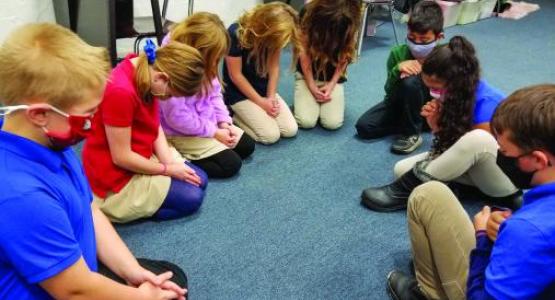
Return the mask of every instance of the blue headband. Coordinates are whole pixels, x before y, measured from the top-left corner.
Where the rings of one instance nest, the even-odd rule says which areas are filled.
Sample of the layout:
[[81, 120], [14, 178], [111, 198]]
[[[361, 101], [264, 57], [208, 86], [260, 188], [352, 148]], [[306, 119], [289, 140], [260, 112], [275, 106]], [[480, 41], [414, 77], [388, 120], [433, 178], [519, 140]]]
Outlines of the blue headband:
[[147, 58], [149, 65], [155, 64], [154, 63], [156, 59], [156, 45], [151, 41], [153, 40], [149, 39], [145, 41], [147, 42], [146, 43], [143, 48]]

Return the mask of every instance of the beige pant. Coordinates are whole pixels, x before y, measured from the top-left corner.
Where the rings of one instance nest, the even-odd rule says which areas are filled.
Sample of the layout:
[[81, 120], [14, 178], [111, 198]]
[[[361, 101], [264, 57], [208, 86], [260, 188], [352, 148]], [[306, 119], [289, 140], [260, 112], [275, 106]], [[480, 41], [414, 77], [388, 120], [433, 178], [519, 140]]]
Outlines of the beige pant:
[[[155, 175], [135, 174], [127, 184], [117, 193], [108, 193], [107, 198], [101, 198], [93, 194], [93, 201], [112, 222], [120, 223], [124, 223], [143, 218], [147, 218], [152, 216], [159, 210], [169, 191], [172, 177], [160, 175]], [[184, 162], [184, 160], [175, 148], [171, 147], [170, 150], [175, 160]], [[159, 161], [154, 155], [150, 160]]]
[[422, 291], [426, 294], [428, 299], [465, 299], [467, 277], [469, 268], [469, 258], [471, 250], [475, 248], [475, 239], [473, 223], [456, 197], [445, 184], [435, 181], [431, 181], [416, 188], [409, 198], [407, 213], [408, 217], [408, 224], [413, 254], [416, 278]]
[[[301, 128], [314, 128], [319, 118], [322, 127], [330, 130], [334, 130], [339, 128], [343, 125], [344, 119], [345, 101], [343, 84], [337, 84], [331, 94], [331, 101], [324, 103], [318, 103], [308, 88], [306, 82], [301, 74], [297, 73], [295, 85], [294, 108], [294, 115], [297, 122]], [[325, 84], [324, 82], [316, 81], [317, 86]]]
[[[187, 160], [200, 160], [214, 155], [230, 148], [218, 141], [216, 138], [209, 138], [189, 136], [167, 136], [168, 143], [173, 147]], [[244, 131], [232, 124], [234, 132], [237, 134], [237, 143], [241, 138]], [[232, 149], [237, 145], [233, 145], [231, 148]]]
[[234, 122], [256, 141], [265, 144], [272, 144], [278, 141], [280, 137], [294, 137], [297, 133], [298, 127], [292, 114], [286, 102], [278, 95], [276, 96], [280, 104], [280, 114], [275, 118], [270, 116], [259, 106], [252, 101], [246, 99], [231, 106], [234, 113]]
[[[498, 145], [495, 139], [491, 134], [484, 130], [477, 129], [469, 132], [462, 136], [456, 143], [443, 153], [428, 163], [422, 171], [434, 178], [445, 182], [454, 181], [479, 188], [484, 193], [493, 197], [503, 197], [514, 193], [518, 190], [509, 179], [496, 164]], [[422, 153], [400, 161], [395, 165], [394, 170], [395, 176], [399, 177], [414, 167], [416, 163], [427, 159], [428, 153]]]
[[158, 211], [167, 195], [171, 184], [171, 178], [167, 176], [157, 175], [159, 176], [136, 174], [132, 178], [118, 193], [110, 193], [104, 200], [93, 194], [94, 202], [112, 222], [120, 223], [124, 223], [143, 218], [148, 218]]

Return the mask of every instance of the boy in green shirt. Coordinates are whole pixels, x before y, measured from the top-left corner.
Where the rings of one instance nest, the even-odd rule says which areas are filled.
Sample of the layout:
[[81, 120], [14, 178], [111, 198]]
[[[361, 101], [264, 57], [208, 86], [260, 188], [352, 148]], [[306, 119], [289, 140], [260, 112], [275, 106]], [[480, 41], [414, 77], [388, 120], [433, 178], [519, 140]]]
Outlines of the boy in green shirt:
[[357, 122], [356, 127], [359, 138], [370, 139], [380, 138], [392, 134], [399, 134], [398, 138], [392, 143], [391, 152], [398, 154], [409, 154], [418, 148], [422, 143], [422, 138], [420, 134], [425, 123], [420, 114], [421, 107], [428, 101], [435, 97], [423, 83], [420, 75], [422, 63], [428, 54], [438, 45], [438, 41], [443, 37], [443, 16], [440, 6], [432, 1], [422, 1], [415, 5], [408, 22], [407, 44], [392, 47], [387, 63], [388, 76], [384, 87], [386, 94], [383, 101], [371, 108], [362, 115]]

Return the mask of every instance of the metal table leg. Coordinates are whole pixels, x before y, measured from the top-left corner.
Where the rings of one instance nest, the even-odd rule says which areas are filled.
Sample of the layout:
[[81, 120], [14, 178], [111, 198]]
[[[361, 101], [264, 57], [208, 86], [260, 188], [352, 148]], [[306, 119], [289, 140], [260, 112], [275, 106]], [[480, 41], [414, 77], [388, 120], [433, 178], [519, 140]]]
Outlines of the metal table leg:
[[189, 0], [188, 3], [188, 16], [191, 16], [193, 13], [194, 4], [194, 0]]
[[161, 45], [164, 35], [163, 30], [162, 19], [160, 11], [159, 1], [157, 0], [151, 0], [151, 5], [153, 14], [153, 18], [156, 36], [158, 43], [158, 45]]
[[364, 7], [363, 8], [363, 18], [361, 23], [361, 27], [359, 31], [358, 45], [357, 50], [357, 56], [360, 57], [361, 55], [363, 40], [364, 40], [366, 24], [368, 16], [368, 10], [370, 5], [367, 3], [363, 3]]

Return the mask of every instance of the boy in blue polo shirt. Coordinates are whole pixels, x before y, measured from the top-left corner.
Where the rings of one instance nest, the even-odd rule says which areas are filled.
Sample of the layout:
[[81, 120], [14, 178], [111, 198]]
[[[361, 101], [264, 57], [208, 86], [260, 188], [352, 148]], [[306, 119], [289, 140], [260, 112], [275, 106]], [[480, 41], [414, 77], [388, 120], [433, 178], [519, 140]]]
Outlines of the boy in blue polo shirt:
[[555, 84], [545, 84], [524, 88], [515, 92], [497, 108], [491, 123], [492, 128], [500, 147], [496, 163], [518, 188], [531, 189], [525, 194], [523, 206], [515, 212], [502, 208], [493, 209], [486, 206], [475, 216], [473, 225], [465, 211], [448, 187], [438, 182], [428, 182], [415, 189], [409, 199], [408, 220], [415, 267], [416, 279], [411, 278], [397, 271], [388, 274], [388, 290], [398, 299], [555, 299], [555, 208]]
[[[30, 24], [20, 28], [10, 35], [0, 48], [0, 99], [4, 106], [0, 110], [5, 119], [0, 121], [0, 205], [0, 299], [69, 299], [75, 297], [87, 299], [184, 299], [186, 278], [179, 268], [169, 263], [135, 259], [104, 215], [95, 207], [91, 207], [92, 195], [79, 161], [70, 147], [85, 138], [91, 126], [92, 116], [101, 100], [103, 90], [110, 67], [105, 49], [89, 46], [70, 31], [54, 24]], [[99, 268], [111, 279], [96, 272]]]

